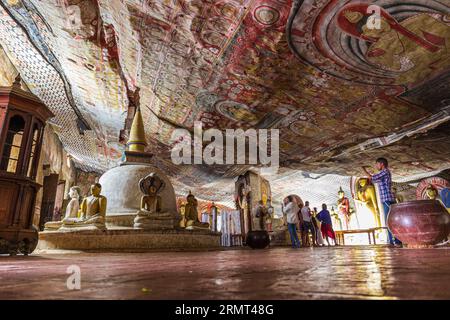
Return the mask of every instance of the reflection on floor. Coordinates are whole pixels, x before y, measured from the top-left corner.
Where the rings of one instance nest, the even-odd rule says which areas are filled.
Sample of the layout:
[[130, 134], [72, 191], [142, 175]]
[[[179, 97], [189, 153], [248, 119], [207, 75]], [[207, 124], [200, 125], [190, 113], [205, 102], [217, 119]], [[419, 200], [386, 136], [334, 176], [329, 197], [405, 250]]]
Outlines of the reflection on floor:
[[[0, 299], [230, 299], [437, 299], [450, 299], [450, 248], [417, 250], [388, 248], [384, 246], [366, 246], [354, 247], [301, 249], [279, 248], [260, 251], [240, 250], [201, 252], [130, 253], [45, 255], [25, 257], [0, 257]], [[69, 276], [66, 272], [69, 265], [78, 265], [81, 270], [81, 290], [67, 290], [66, 281]]]

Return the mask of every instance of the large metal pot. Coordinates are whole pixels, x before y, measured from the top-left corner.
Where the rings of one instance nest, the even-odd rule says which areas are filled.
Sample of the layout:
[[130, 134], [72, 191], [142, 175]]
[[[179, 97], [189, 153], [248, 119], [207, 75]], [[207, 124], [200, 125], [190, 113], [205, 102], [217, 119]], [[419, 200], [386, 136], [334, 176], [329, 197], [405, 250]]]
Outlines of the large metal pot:
[[450, 231], [450, 216], [445, 208], [439, 201], [433, 200], [420, 200], [416, 201], [410, 201], [392, 205], [388, 217], [387, 223], [389, 228], [393, 235], [404, 243], [411, 247], [422, 247], [431, 246], [439, 243], [446, 239]]
[[247, 234], [246, 243], [249, 246], [253, 249], [263, 249], [267, 247], [270, 243], [270, 239], [269, 235], [267, 231], [259, 230], [253, 230], [255, 231], [251, 231]]

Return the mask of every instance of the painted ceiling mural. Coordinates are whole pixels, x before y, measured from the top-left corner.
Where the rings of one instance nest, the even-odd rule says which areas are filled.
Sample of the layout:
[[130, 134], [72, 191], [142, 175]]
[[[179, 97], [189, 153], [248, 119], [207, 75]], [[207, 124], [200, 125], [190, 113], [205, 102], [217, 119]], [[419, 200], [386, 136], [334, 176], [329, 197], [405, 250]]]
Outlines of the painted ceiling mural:
[[[51, 124], [65, 147], [82, 169], [103, 171], [118, 164], [124, 149], [122, 131], [130, 126], [129, 104], [140, 103], [149, 141], [149, 151], [155, 154], [155, 163], [169, 172], [179, 190], [193, 189], [204, 199], [225, 198], [229, 196], [230, 177], [238, 175], [249, 167], [225, 166], [175, 166], [170, 162], [171, 134], [177, 127], [192, 130], [195, 121], [202, 121], [204, 126], [222, 129], [251, 128], [280, 128], [281, 170], [274, 184], [299, 170], [323, 174], [360, 175], [359, 166], [371, 164], [374, 158], [381, 155], [390, 158], [395, 178], [401, 179], [450, 167], [450, 132], [446, 123], [450, 118], [450, 5], [448, 0], [373, 1], [313, 0], [0, 0], [0, 44], [11, 62], [21, 74], [28, 87], [42, 99], [57, 115]], [[380, 7], [380, 28], [370, 28], [372, 3]]]

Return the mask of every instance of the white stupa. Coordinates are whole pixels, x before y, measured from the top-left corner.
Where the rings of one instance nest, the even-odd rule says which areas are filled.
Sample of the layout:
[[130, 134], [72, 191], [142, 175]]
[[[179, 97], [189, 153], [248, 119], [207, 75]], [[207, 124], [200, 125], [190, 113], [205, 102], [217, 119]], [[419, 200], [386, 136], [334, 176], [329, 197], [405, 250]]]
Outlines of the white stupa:
[[139, 188], [139, 181], [147, 176], [151, 173], [156, 173], [165, 183], [165, 187], [160, 194], [162, 201], [161, 211], [172, 213], [178, 225], [179, 217], [176, 205], [176, 196], [172, 184], [166, 175], [159, 169], [149, 164], [153, 154], [144, 152], [147, 145], [142, 117], [139, 108], [136, 112], [130, 131], [130, 136], [125, 153], [125, 161], [118, 166], [109, 170], [101, 176], [99, 182], [102, 186], [102, 193], [108, 200], [107, 215], [107, 227], [122, 226], [132, 227], [136, 214], [140, 209], [140, 203], [142, 194]]

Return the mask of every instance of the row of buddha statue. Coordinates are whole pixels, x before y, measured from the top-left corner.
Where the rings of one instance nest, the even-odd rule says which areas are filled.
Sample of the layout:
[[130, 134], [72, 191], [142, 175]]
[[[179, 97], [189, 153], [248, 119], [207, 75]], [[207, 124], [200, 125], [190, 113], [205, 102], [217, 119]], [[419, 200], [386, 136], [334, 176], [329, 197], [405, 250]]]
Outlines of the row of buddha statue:
[[[366, 178], [361, 178], [357, 180], [355, 193], [353, 199], [358, 210], [354, 210], [351, 208], [349, 199], [346, 196], [341, 186], [338, 192], [337, 212], [332, 208], [331, 213], [336, 230], [346, 230], [363, 227], [357, 219], [362, 219], [358, 215], [370, 213], [372, 217], [370, 223], [371, 227], [381, 227], [382, 225], [380, 217], [380, 209], [378, 204], [375, 186]], [[429, 200], [437, 200], [450, 212], [450, 202], [450, 193], [448, 188], [442, 188], [441, 195], [439, 191], [433, 184], [429, 183], [421, 194], [420, 199]], [[397, 192], [395, 185], [392, 189], [396, 202], [399, 203], [404, 202], [404, 197]]]
[[[365, 216], [365, 220], [372, 220], [366, 227], [381, 227], [380, 211], [379, 210], [376, 195], [376, 191], [374, 185], [370, 183], [367, 178], [360, 178], [357, 183], [355, 194], [353, 199], [357, 207], [362, 211], [371, 215], [371, 218]], [[331, 214], [333, 219], [337, 225], [334, 227], [338, 230], [347, 230], [355, 228], [360, 228], [360, 222], [358, 219], [358, 214], [350, 205], [350, 200], [346, 196], [341, 186], [338, 192], [337, 208], [337, 212], [335, 212], [333, 207]]]
[[[209, 229], [209, 223], [199, 221], [198, 214], [198, 202], [194, 195], [189, 191], [182, 215], [181, 221], [176, 221], [174, 215], [169, 212], [162, 212], [162, 199], [160, 195], [161, 191], [165, 188], [165, 183], [156, 173], [152, 173], [139, 181], [139, 186], [143, 196], [141, 197], [140, 208], [134, 219], [134, 228], [150, 230], [153, 229], [172, 229], [177, 226], [188, 230], [199, 229]], [[87, 229], [102, 230], [106, 229], [106, 221], [107, 199], [101, 195], [102, 187], [98, 182], [90, 187], [90, 195], [86, 197], [80, 202], [80, 188], [76, 186], [71, 187], [69, 193], [70, 200], [66, 209], [65, 215], [61, 221], [46, 222], [45, 227], [46, 231], [58, 230], [62, 231], [71, 230], [85, 230]]]
[[80, 188], [76, 186], [70, 188], [69, 194], [70, 200], [66, 209], [65, 215], [61, 221], [57, 221], [47, 222], [45, 225], [45, 231], [54, 230], [62, 230], [79, 228], [82, 229], [105, 229], [107, 199], [101, 195], [101, 190], [102, 188], [100, 184], [96, 183], [91, 186], [90, 191], [90, 195], [84, 198], [80, 205], [79, 201], [80, 195]]

